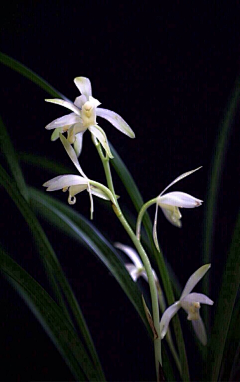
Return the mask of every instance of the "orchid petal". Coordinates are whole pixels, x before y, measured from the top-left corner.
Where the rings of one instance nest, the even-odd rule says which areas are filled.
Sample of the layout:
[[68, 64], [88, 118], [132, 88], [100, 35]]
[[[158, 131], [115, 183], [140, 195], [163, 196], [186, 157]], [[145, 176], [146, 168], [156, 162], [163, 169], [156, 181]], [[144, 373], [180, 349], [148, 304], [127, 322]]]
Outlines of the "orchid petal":
[[205, 327], [203, 322], [201, 318], [201, 317], [197, 320], [193, 320], [191, 321], [193, 326], [193, 328], [198, 338], [204, 346], [207, 344], [207, 336]]
[[85, 185], [85, 189], [87, 187], [88, 181], [84, 178], [78, 175], [62, 175], [51, 179], [43, 184], [44, 187], [47, 187], [47, 191], [53, 191], [65, 188], [66, 187], [77, 185]]
[[60, 133], [60, 138], [62, 143], [70, 158], [75, 166], [78, 170], [81, 175], [85, 178], [88, 179], [86, 175], [84, 173], [79, 163], [75, 152], [73, 148], [66, 138], [61, 134]]
[[168, 221], [175, 226], [180, 228], [182, 225], [181, 221], [180, 220], [182, 216], [178, 207], [174, 206], [169, 206], [165, 205], [163, 208], [161, 205], [161, 209], [165, 216]]
[[74, 185], [70, 186], [69, 191], [70, 196], [72, 197], [81, 192], [87, 189], [88, 185], [89, 184], [76, 184], [78, 185]]
[[163, 339], [165, 336], [168, 330], [169, 323], [172, 318], [177, 312], [180, 308], [181, 307], [180, 302], [181, 301], [178, 301], [176, 302], [168, 308], [165, 311], [161, 319], [160, 324], [160, 330], [161, 338]]
[[212, 305], [215, 303], [212, 300], [205, 295], [200, 293], [191, 293], [186, 296], [182, 298], [181, 296], [180, 303], [185, 302], [189, 303], [198, 302], [202, 304]]
[[206, 264], [201, 267], [191, 275], [186, 284], [181, 296], [181, 300], [182, 299], [190, 293], [196, 285], [203, 277], [211, 266], [211, 264]]
[[84, 95], [85, 95], [88, 100], [90, 95], [91, 97], [92, 93], [91, 83], [89, 79], [85, 77], [76, 77], [74, 80], [75, 85], [76, 85], [80, 92], [80, 93]]
[[113, 156], [110, 150], [107, 139], [106, 135], [102, 129], [97, 125], [93, 126], [89, 126], [88, 128], [91, 133], [98, 139], [105, 150], [109, 158], [113, 158]]
[[81, 96], [75, 98], [74, 105], [78, 107], [80, 110], [82, 107], [87, 101], [88, 100], [86, 96], [85, 95], [81, 95]]
[[79, 122], [80, 118], [79, 116], [74, 113], [70, 113], [70, 114], [62, 116], [62, 117], [56, 119], [50, 123], [45, 127], [48, 131], [49, 130], [57, 128], [66, 126], [70, 126], [74, 124]]
[[125, 134], [131, 138], [135, 138], [135, 134], [128, 124], [127, 124], [121, 116], [114, 112], [106, 109], [101, 108], [97, 108], [96, 111], [96, 115], [101, 117], [107, 120], [116, 128], [120, 131]]
[[89, 96], [89, 100], [94, 107], [96, 108], [102, 103], [100, 101], [95, 98], [91, 96]]
[[202, 204], [202, 200], [196, 198], [186, 193], [175, 191], [177, 192], [171, 192], [164, 195], [158, 197], [157, 202], [160, 207], [164, 206], [165, 204], [182, 208], [194, 208], [199, 206]]
[[117, 242], [117, 243], [114, 244], [115, 247], [123, 251], [132, 261], [137, 268], [142, 268], [143, 266], [143, 265], [139, 257], [139, 256], [135, 250], [129, 246], [125, 245], [122, 244]]
[[58, 127], [60, 128], [56, 128], [53, 132], [51, 136], [51, 141], [55, 141], [59, 138], [59, 134], [63, 132], [63, 127]]
[[174, 184], [181, 180], [182, 179], [188, 176], [201, 168], [203, 167], [201, 166], [193, 170], [186, 172], [179, 176], [173, 181], [161, 192], [159, 196], [160, 196], [168, 189]]
[[73, 146], [77, 157], [79, 157], [81, 153], [82, 149], [83, 136], [83, 132], [76, 134], [76, 138]]
[[66, 101], [59, 99], [45, 99], [46, 102], [57, 104], [67, 108], [75, 113], [75, 114], [80, 115], [80, 110], [72, 103], [68, 101]]
[[137, 280], [141, 275], [138, 271], [138, 269], [134, 266], [136, 265], [130, 264], [125, 264], [125, 266], [127, 270], [134, 282], [138, 281]]

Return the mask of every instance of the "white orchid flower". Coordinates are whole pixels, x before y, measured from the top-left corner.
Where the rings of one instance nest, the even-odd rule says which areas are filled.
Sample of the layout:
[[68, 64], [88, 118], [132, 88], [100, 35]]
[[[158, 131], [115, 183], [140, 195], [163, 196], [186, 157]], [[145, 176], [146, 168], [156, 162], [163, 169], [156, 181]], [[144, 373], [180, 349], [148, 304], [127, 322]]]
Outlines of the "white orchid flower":
[[[90, 208], [91, 215], [90, 216], [92, 220], [93, 216], [94, 208], [92, 194], [106, 200], [110, 200], [114, 203], [111, 192], [104, 186], [99, 183], [91, 181], [85, 174], [82, 169], [79, 163], [75, 152], [73, 148], [67, 139], [60, 133], [60, 139], [67, 153], [75, 166], [81, 175], [64, 175], [58, 176], [44, 183], [42, 186], [47, 187], [47, 191], [53, 191], [57, 190], [62, 189], [64, 192], [68, 190], [69, 192], [68, 204], [75, 204], [76, 200], [75, 195], [85, 190], [89, 191], [90, 203], [91, 207]], [[106, 192], [103, 191], [106, 190]]]
[[190, 293], [198, 282], [199, 282], [206, 273], [210, 267], [210, 263], [201, 267], [190, 276], [181, 295], [180, 300], [174, 303], [174, 304], [167, 308], [162, 317], [160, 323], [160, 328], [161, 338], [163, 339], [168, 331], [169, 323], [173, 316], [177, 313], [180, 308], [183, 308], [186, 312], [188, 314], [187, 319], [191, 321], [195, 332], [197, 336], [203, 345], [207, 345], [207, 337], [205, 327], [203, 322], [199, 313], [200, 308], [200, 304], [213, 305], [214, 302], [205, 295], [200, 293]]
[[[126, 263], [125, 266], [128, 271], [134, 282], [136, 282], [138, 278], [142, 276], [148, 283], [148, 278], [145, 269], [141, 260], [139, 256], [135, 250], [131, 247], [120, 243], [115, 243], [114, 246], [119, 249], [123, 251], [130, 259], [133, 263]], [[152, 270], [155, 281], [155, 282], [159, 282], [156, 274], [154, 270]]]
[[59, 133], [67, 132], [69, 142], [74, 145], [75, 153], [79, 156], [82, 149], [82, 144], [83, 134], [87, 129], [92, 133], [94, 137], [98, 139], [101, 144], [110, 158], [113, 157], [109, 147], [106, 135], [102, 128], [97, 124], [96, 119], [97, 116], [101, 117], [107, 120], [116, 128], [123, 133], [132, 138], [134, 138], [135, 134], [127, 123], [123, 119], [121, 116], [114, 112], [106, 109], [98, 108], [100, 102], [92, 96], [92, 92], [91, 83], [89, 79], [85, 77], [76, 77], [74, 82], [82, 95], [75, 99], [74, 103], [58, 99], [46, 99], [47, 102], [55, 103], [70, 109], [72, 113], [56, 119], [46, 126], [47, 130], [55, 129], [51, 137], [53, 141], [59, 137]]
[[48, 181], [43, 184], [44, 187], [48, 187], [46, 191], [54, 191], [62, 189], [64, 192], [69, 191], [68, 203], [70, 204], [74, 204], [76, 203], [76, 199], [75, 195], [85, 190], [89, 191], [89, 187], [92, 194], [106, 200], [110, 200], [109, 199], [105, 193], [100, 189], [90, 184], [88, 179], [78, 175], [63, 175], [55, 177], [54, 178]]
[[156, 209], [153, 230], [153, 236], [156, 247], [159, 249], [158, 241], [157, 236], [157, 227], [158, 207], [160, 207], [165, 216], [169, 222], [178, 227], [182, 225], [180, 220], [182, 216], [180, 212], [179, 208], [194, 208], [200, 206], [203, 202], [203, 201], [192, 196], [186, 193], [177, 191], [164, 194], [164, 192], [177, 182], [193, 173], [202, 167], [198, 167], [198, 168], [184, 173], [178, 177], [167, 186], [160, 194], [156, 199]]

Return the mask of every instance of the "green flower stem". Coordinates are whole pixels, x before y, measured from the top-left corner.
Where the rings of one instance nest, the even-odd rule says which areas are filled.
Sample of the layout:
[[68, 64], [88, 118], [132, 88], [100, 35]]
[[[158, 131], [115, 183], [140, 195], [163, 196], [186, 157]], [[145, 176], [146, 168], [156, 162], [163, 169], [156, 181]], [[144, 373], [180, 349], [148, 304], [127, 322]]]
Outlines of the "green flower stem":
[[154, 198], [144, 204], [141, 209], [138, 215], [136, 227], [136, 235], [138, 239], [139, 240], [140, 240], [141, 230], [141, 225], [143, 217], [146, 211], [151, 205], [156, 204], [157, 200], [157, 198]]
[[108, 156], [104, 156], [101, 146], [99, 142], [98, 141], [95, 145], [98, 151], [100, 157], [102, 161], [104, 169], [107, 182], [108, 186], [108, 187], [111, 191], [114, 196], [116, 195], [115, 192], [113, 183], [111, 173], [109, 162], [109, 160]]
[[140, 242], [129, 225], [125, 218], [121, 212], [119, 206], [116, 210], [113, 208], [115, 213], [125, 229], [131, 239], [137, 250], [140, 256], [147, 274], [150, 290], [152, 306], [153, 318], [154, 325], [157, 334], [157, 338], [154, 338], [155, 360], [157, 376], [158, 376], [159, 368], [158, 361], [162, 365], [161, 347], [160, 328], [160, 321], [159, 312], [158, 297], [157, 290], [153, 274], [151, 265], [147, 255]]
[[98, 151], [100, 157], [102, 161], [105, 173], [108, 186], [115, 200], [113, 206], [113, 210], [128, 234], [136, 248], [140, 256], [147, 274], [149, 283], [151, 297], [153, 317], [153, 321], [156, 332], [154, 340], [155, 362], [156, 369], [157, 379], [159, 379], [159, 362], [162, 366], [161, 344], [160, 331], [160, 323], [159, 310], [158, 297], [157, 290], [150, 262], [146, 253], [140, 242], [136, 236], [122, 213], [122, 212], [117, 201], [117, 198], [114, 190], [108, 156], [104, 156], [101, 148], [99, 143], [96, 143], [95, 145]]

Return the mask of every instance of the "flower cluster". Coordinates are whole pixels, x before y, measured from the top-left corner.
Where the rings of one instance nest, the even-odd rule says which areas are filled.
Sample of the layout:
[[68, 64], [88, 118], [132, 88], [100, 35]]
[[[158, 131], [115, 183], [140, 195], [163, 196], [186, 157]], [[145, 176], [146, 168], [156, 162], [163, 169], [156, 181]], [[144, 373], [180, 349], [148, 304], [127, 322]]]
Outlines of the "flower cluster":
[[[82, 147], [83, 133], [89, 130], [96, 145], [100, 142], [106, 154], [105, 161], [113, 157], [104, 130], [97, 124], [97, 117], [103, 118], [110, 122], [114, 127], [131, 138], [136, 136], [127, 123], [116, 113], [107, 109], [99, 108], [100, 102], [92, 96], [92, 89], [90, 80], [85, 77], [76, 77], [74, 82], [81, 94], [74, 102], [58, 99], [47, 99], [46, 101], [66, 107], [71, 113], [56, 119], [45, 127], [49, 130], [54, 130], [51, 137], [53, 141], [59, 138], [80, 175], [60, 175], [46, 182], [43, 186], [47, 187], [47, 191], [63, 190], [69, 192], [68, 202], [73, 205], [76, 201], [76, 195], [84, 190], [88, 191], [91, 204], [91, 219], [93, 214], [93, 200], [92, 195], [108, 200], [117, 206], [117, 198], [111, 185], [109, 189], [103, 185], [88, 178], [83, 171], [78, 160]], [[207, 342], [206, 331], [199, 312], [201, 304], [213, 305], [213, 301], [203, 294], [191, 292], [196, 285], [210, 268], [210, 264], [200, 267], [188, 280], [179, 300], [166, 309], [165, 299], [159, 283], [157, 275], [143, 255], [144, 266], [136, 251], [125, 245], [116, 242], [115, 247], [121, 250], [130, 258], [131, 262], [124, 265], [135, 283], [141, 275], [147, 282], [149, 275], [153, 294], [157, 291], [159, 304], [153, 307], [158, 310], [159, 306], [163, 314], [159, 325], [159, 315], [155, 316], [154, 325], [158, 326], [158, 337], [164, 338], [167, 333], [170, 345], [172, 344], [170, 334], [168, 330], [171, 318], [182, 308], [187, 312], [187, 319], [191, 321], [196, 334], [204, 346]], [[158, 209], [160, 208], [169, 222], [175, 226], [181, 227], [181, 217], [180, 208], [194, 208], [201, 205], [203, 201], [183, 192], [176, 191], [164, 193], [174, 184], [200, 169], [200, 167], [184, 173], [171, 182], [158, 196], [145, 204], [140, 211], [137, 223], [137, 237], [140, 241], [140, 231], [143, 214], [150, 205], [156, 204], [156, 209], [153, 230], [153, 236], [155, 244], [158, 250], [157, 227]], [[67, 138], [62, 134], [67, 132]]]

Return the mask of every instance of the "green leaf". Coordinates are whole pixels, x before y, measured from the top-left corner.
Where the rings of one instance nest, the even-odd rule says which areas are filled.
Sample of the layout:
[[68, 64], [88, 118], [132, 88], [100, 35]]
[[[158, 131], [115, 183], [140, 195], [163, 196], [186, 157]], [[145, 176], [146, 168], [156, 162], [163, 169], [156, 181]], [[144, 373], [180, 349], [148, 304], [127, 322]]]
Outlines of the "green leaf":
[[63, 99], [68, 100], [68, 99], [55, 89], [46, 81], [34, 72], [16, 60], [3, 53], [0, 52], [0, 62], [5, 65], [7, 66], [11, 69], [19, 73], [25, 77], [29, 79], [34, 83], [54, 97], [58, 97]]
[[239, 372], [240, 362], [239, 364], [240, 354], [240, 324], [239, 326], [240, 318], [240, 299], [237, 298], [234, 308], [230, 324], [223, 356], [222, 359], [222, 364], [220, 374], [220, 380], [225, 381], [233, 381], [238, 379], [236, 373]]
[[67, 167], [59, 162], [57, 162], [48, 158], [44, 157], [41, 155], [32, 154], [30, 153], [29, 153], [22, 152], [18, 153], [18, 158], [23, 162], [28, 165], [32, 165], [36, 167], [37, 167], [43, 171], [47, 171], [51, 174], [72, 174], [73, 170], [72, 166]]
[[44, 217], [62, 231], [71, 235], [82, 243], [96, 255], [112, 273], [132, 303], [139, 314], [148, 330], [149, 330], [142, 304], [141, 297], [137, 285], [132, 280], [125, 268], [124, 264], [119, 260], [117, 251], [102, 235], [94, 226], [74, 210], [66, 205], [43, 193], [31, 188], [30, 193], [34, 207]]
[[[209, 175], [208, 190], [206, 201], [204, 232], [204, 239], [203, 243], [204, 245], [203, 249], [204, 263], [211, 263], [211, 256], [214, 233], [214, 224], [215, 220], [219, 189], [223, 168], [224, 159], [226, 158], [226, 153], [231, 130], [232, 125], [239, 107], [240, 97], [240, 75], [238, 75], [228, 102], [224, 111], [223, 118], [219, 127], [219, 133], [217, 137], [216, 145], [213, 152], [214, 153], [211, 167]], [[204, 289], [204, 293], [209, 294], [209, 274], [203, 281]]]
[[0, 269], [7, 277], [8, 281], [13, 285], [23, 298], [34, 314], [38, 319], [49, 336], [54, 343], [68, 365], [76, 379], [76, 380], [85, 381], [87, 379], [91, 381], [98, 381], [99, 379], [89, 358], [89, 357], [74, 328], [67, 318], [62, 310], [41, 286], [22, 268], [0, 248]]
[[240, 213], [237, 220], [229, 253], [227, 259], [227, 261], [217, 304], [215, 319], [210, 342], [208, 359], [209, 369], [208, 377], [211, 375], [211, 381], [217, 381], [218, 379], [224, 350], [229, 330], [230, 323], [236, 298], [240, 283]]
[[11, 172], [21, 193], [26, 200], [28, 200], [28, 192], [22, 172], [18, 162], [17, 156], [12, 144], [6, 128], [3, 122], [1, 116], [0, 118], [0, 146], [1, 150], [6, 158]]
[[[72, 290], [64, 274], [56, 256], [42, 228], [30, 207], [18, 190], [15, 184], [0, 165], [0, 182], [8, 193], [20, 211], [29, 226], [35, 240], [36, 245], [41, 256], [41, 258], [44, 262], [49, 275], [53, 274], [61, 288], [62, 293], [64, 294], [66, 298], [74, 316], [84, 338], [86, 344], [98, 371], [100, 380], [104, 380], [104, 376], [101, 367], [96, 351], [82, 313]], [[63, 310], [65, 308], [65, 314], [69, 316], [66, 310], [65, 305], [62, 305]], [[59, 296], [59, 301], [62, 301]]]

